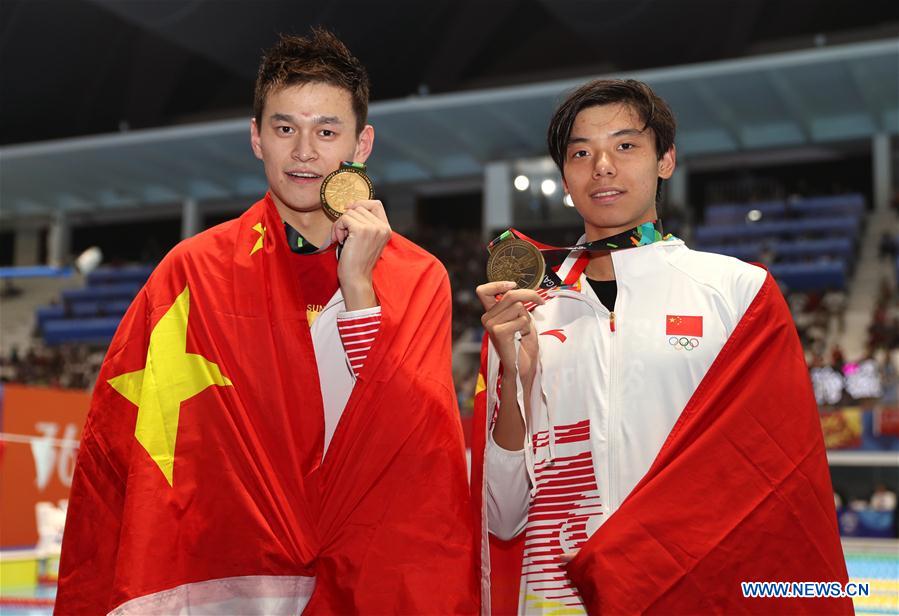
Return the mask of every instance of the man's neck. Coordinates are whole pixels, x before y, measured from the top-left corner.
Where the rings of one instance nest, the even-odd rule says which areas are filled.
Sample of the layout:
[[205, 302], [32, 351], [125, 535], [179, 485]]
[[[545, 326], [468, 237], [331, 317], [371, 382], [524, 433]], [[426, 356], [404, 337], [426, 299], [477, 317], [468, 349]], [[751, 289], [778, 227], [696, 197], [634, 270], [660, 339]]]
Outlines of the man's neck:
[[[586, 277], [599, 281], [615, 280], [615, 272], [611, 252], [590, 252], [590, 260], [585, 270]], [[646, 222], [652, 222], [658, 218], [654, 207], [653, 210], [647, 218], [629, 227], [603, 228], [593, 226], [585, 222], [585, 243], [614, 236]]]
[[585, 269], [586, 276], [592, 280], [603, 281], [615, 280], [615, 273], [611, 253], [607, 251], [605, 252], [592, 252], [589, 257], [590, 261]]
[[332, 222], [321, 208], [309, 211], [297, 211], [281, 205], [276, 202], [276, 206], [282, 219], [303, 236], [309, 242], [318, 247], [322, 247], [330, 241]]
[[[602, 281], [615, 280], [615, 273], [612, 259], [610, 251], [603, 252], [589, 252], [589, 262], [585, 270], [585, 275], [592, 280]], [[601, 228], [586, 224], [585, 227], [585, 242], [589, 242], [610, 237], [627, 230], [626, 228], [618, 228], [609, 229]]]

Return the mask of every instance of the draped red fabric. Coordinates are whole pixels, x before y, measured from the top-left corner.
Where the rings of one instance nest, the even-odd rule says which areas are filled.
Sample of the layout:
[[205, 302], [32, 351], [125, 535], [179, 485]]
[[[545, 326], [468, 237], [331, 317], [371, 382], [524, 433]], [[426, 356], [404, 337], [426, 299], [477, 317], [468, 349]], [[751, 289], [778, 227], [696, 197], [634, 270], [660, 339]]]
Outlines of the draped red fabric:
[[[450, 370], [450, 292], [446, 272], [436, 259], [395, 233], [373, 272], [375, 289], [382, 306], [381, 328], [323, 460], [323, 405], [303, 295], [289, 251], [275, 206], [267, 196], [238, 218], [180, 244], [163, 260], [133, 303], [119, 327], [102, 368], [83, 435], [71, 495], [61, 563], [56, 613], [102, 614], [130, 600], [185, 584], [236, 576], [316, 576], [316, 586], [305, 613], [389, 612], [470, 613], [479, 610], [464, 447]], [[144, 388], [151, 373], [162, 383], [166, 366], [150, 353], [151, 333], [186, 289], [190, 290], [185, 351], [215, 364], [230, 384], [209, 386], [180, 403], [171, 485], [152, 455], [135, 436], [138, 414], [146, 410], [108, 383], [110, 379], [143, 370]]]
[[[487, 426], [493, 423], [494, 409], [487, 410], [487, 336], [482, 340], [480, 371], [475, 395], [471, 442], [472, 464], [471, 471], [472, 503], [475, 520], [475, 548], [481, 564], [482, 613], [501, 615], [516, 614], [518, 601], [524, 544], [524, 533], [508, 541], [503, 541], [485, 531], [486, 525], [484, 502], [484, 456], [486, 449]], [[486, 567], [489, 562], [489, 573]]]
[[[797, 598], [789, 599], [743, 598], [741, 581], [848, 581], [839, 537], [825, 449], [816, 405], [802, 351], [790, 313], [773, 279], [769, 276], [688, 403], [648, 473], [606, 523], [597, 530], [567, 568], [590, 614], [853, 613], [851, 599]], [[520, 562], [493, 563], [491, 574], [505, 593], [509, 580], [520, 575]], [[494, 592], [497, 614], [514, 612], [518, 602]], [[483, 449], [474, 450], [473, 485], [482, 480]], [[483, 433], [487, 423], [475, 417], [475, 429]], [[482, 447], [484, 436], [477, 434], [472, 447]]]

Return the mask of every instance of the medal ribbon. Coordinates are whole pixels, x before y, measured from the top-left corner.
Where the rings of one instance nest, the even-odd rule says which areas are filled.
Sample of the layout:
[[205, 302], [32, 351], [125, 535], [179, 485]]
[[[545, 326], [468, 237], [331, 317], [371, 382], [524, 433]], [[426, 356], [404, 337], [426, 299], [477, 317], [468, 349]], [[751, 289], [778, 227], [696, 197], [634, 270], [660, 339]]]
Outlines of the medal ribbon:
[[510, 237], [515, 237], [531, 243], [542, 252], [583, 250], [588, 251], [608, 251], [629, 248], [651, 244], [657, 241], [666, 240], [673, 238], [671, 234], [664, 235], [661, 220], [657, 220], [644, 223], [626, 231], [604, 238], [573, 246], [557, 247], [541, 243], [512, 228], [504, 232], [488, 244], [488, 252], [492, 250], [498, 243]]
[[[604, 238], [572, 246], [558, 247], [539, 242], [512, 228], [508, 229], [488, 244], [488, 252], [492, 251], [497, 244], [512, 237], [528, 242], [542, 252], [569, 251], [611, 251], [641, 246], [675, 238], [672, 234], [664, 234], [660, 218], [650, 222], [643, 223], [623, 232]], [[588, 255], [583, 255], [572, 269], [564, 282], [551, 269], [547, 271], [539, 288], [569, 288], [576, 283], [585, 268], [588, 261]]]

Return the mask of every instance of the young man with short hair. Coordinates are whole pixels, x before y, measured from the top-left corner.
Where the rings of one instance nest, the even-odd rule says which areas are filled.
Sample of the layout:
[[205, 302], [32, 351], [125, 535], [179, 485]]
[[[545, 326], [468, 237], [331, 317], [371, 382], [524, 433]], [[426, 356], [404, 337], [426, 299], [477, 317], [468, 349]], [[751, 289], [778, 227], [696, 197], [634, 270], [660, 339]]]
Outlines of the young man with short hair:
[[[803, 356], [789, 312], [772, 278], [761, 268], [728, 257], [689, 250], [680, 239], [664, 235], [656, 211], [660, 185], [676, 169], [675, 120], [667, 104], [645, 84], [631, 80], [597, 80], [569, 95], [552, 117], [548, 135], [549, 149], [586, 229], [578, 245], [595, 241], [591, 247], [572, 251], [556, 273], [565, 286], [540, 293], [500, 281], [478, 287], [486, 333], [476, 405], [472, 494], [482, 525], [482, 579], [493, 581], [492, 600], [495, 613], [725, 613], [737, 611], [849, 612], [852, 603], [845, 599], [743, 599], [740, 581], [846, 581], [820, 424]], [[490, 606], [491, 588], [485, 585], [481, 601]]]
[[102, 369], [83, 436], [72, 489], [60, 573], [57, 613], [189, 613], [280, 614], [317, 613], [471, 613], [478, 610], [464, 447], [450, 370], [450, 291], [446, 271], [436, 259], [390, 229], [382, 204], [374, 199], [353, 202], [335, 222], [321, 209], [322, 180], [346, 161], [362, 165], [373, 150], [374, 130], [367, 122], [368, 78], [362, 65], [332, 33], [316, 31], [307, 38], [285, 36], [264, 56], [257, 82], [250, 145], [264, 167], [270, 192], [239, 217], [182, 242], [160, 263], [122, 321]]

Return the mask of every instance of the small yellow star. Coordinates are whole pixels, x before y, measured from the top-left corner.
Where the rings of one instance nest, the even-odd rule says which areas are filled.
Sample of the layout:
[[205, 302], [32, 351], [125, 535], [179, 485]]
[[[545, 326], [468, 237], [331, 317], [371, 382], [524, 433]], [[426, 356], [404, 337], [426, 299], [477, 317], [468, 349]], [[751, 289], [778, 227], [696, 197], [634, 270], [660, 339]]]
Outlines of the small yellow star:
[[266, 230], [266, 229], [261, 222], [253, 226], [252, 229], [260, 234], [252, 249], [250, 255], [251, 256], [261, 249], [263, 248], [263, 242]]
[[482, 392], [486, 390], [486, 383], [483, 374], [479, 373], [478, 376], [477, 383], [476, 381], [475, 396]]

